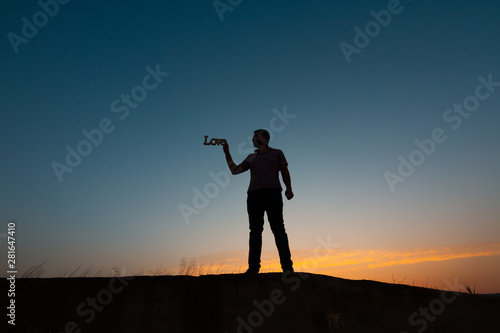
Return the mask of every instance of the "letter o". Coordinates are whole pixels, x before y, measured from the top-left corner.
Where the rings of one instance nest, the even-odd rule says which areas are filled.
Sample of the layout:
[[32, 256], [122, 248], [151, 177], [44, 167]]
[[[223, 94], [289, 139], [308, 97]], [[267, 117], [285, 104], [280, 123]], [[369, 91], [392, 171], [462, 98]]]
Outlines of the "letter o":
[[449, 304], [453, 302], [456, 298], [458, 296], [453, 295], [452, 297], [448, 298], [446, 295], [446, 291], [443, 290], [441, 294], [441, 298], [445, 304]]
[[[49, 19], [46, 13], [42, 11], [37, 11], [33, 16], [33, 23], [38, 27], [43, 27], [46, 25], [47, 25]], [[39, 22], [38, 19], [40, 17], [42, 18], [42, 22]]]
[[[97, 300], [103, 305], [107, 305], [110, 303], [111, 303], [113, 297], [110, 291], [106, 289], [103, 289], [99, 291], [97, 295]], [[104, 298], [103, 300], [103, 295], [106, 295], [106, 301]]]
[[[204, 188], [204, 193], [208, 198], [212, 199], [216, 197], [219, 194], [220, 190], [219, 188], [215, 183], [211, 182], [209, 183], [207, 183]], [[211, 187], [213, 190], [213, 192], [211, 194], [209, 190]]]
[[[445, 309], [445, 304], [439, 299], [433, 299], [429, 304], [429, 308], [434, 315], [440, 315]], [[438, 305], [438, 307], [436, 310], [435, 305]]]
[[[144, 100], [147, 96], [147, 92], [145, 88], [141, 86], [137, 86], [132, 89], [131, 94], [132, 97], [136, 102], [140, 102]], [[140, 92], [140, 95], [138, 95], [138, 92]]]
[[212, 138], [210, 142], [210, 145], [217, 145], [217, 141], [218, 143], [217, 139], [213, 138]]
[[[273, 135], [274, 133], [275, 132], [277, 133], [283, 131], [284, 127], [285, 129], [285, 125], [284, 123], [279, 127], [276, 126], [276, 121], [280, 120], [276, 117], [273, 117], [270, 122], [270, 128]], [[271, 135], [272, 138], [274, 136], [272, 135]]]
[[[379, 35], [381, 30], [381, 28], [379, 24], [375, 21], [371, 21], [366, 24], [365, 29], [366, 34], [370, 37], [375, 37]], [[374, 27], [375, 29], [375, 31], [373, 33], [370, 29], [370, 27]]]
[[[92, 144], [89, 142], [85, 140], [83, 140], [79, 142], [77, 146], [77, 152], [82, 156], [86, 156], [90, 154], [92, 152], [93, 148]], [[87, 147], [86, 150], [81, 149], [85, 146]]]
[[[425, 157], [423, 153], [419, 150], [415, 150], [409, 155], [409, 159], [410, 163], [412, 163], [413, 166], [419, 166], [423, 164], [425, 160]], [[418, 156], [418, 160], [416, 160], [416, 156]]]
[[[253, 327], [257, 327], [263, 324], [264, 319], [262, 314], [261, 313], [257, 311], [253, 311], [253, 312], [249, 314], [247, 322]], [[254, 317], [257, 317], [257, 321], [255, 323], [253, 320]]]
[[[464, 106], [467, 111], [472, 112], [477, 110], [479, 106], [479, 101], [475, 96], [469, 95], [471, 96], [466, 97], [463, 103]], [[472, 101], [472, 106], [471, 104]]]

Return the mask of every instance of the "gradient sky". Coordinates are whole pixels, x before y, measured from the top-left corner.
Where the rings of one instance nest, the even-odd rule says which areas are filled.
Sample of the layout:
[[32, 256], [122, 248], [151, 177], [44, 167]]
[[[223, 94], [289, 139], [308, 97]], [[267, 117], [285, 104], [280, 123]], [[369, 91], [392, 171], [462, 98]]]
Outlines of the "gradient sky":
[[[79, 266], [118, 267], [134, 274], [164, 268], [175, 272], [182, 257], [195, 258], [201, 263], [225, 264], [229, 271], [246, 264], [248, 236], [246, 201], [249, 173], [235, 176], [186, 222], [179, 208], [194, 205], [195, 192], [214, 182], [209, 173], [228, 173], [221, 147], [203, 146], [204, 136], [227, 139], [235, 162], [240, 163], [251, 151], [248, 139], [256, 128], [269, 128], [272, 133], [271, 146], [282, 149], [288, 159], [295, 199], [284, 203], [285, 223], [297, 269], [351, 278], [399, 281], [407, 275], [406, 283], [444, 287], [444, 279], [475, 285], [480, 292], [500, 292], [500, 86], [484, 86], [484, 80], [500, 82], [499, 1], [401, 1], [398, 7], [394, 1], [244, 1], [219, 16], [211, 1], [85, 2], [71, 0], [45, 21], [38, 2], [25, 0], [0, 4], [2, 26], [0, 124], [0, 211], [2, 251], [6, 251], [7, 221], [17, 220], [17, 258], [20, 272], [47, 260], [45, 277]], [[67, 146], [74, 150], [85, 137], [81, 132], [97, 129], [103, 121], [113, 128], [70, 173], [64, 173], [60, 182], [53, 168], [54, 161], [66, 165]], [[370, 42], [346, 59], [340, 45], [355, 45], [356, 27], [375, 29], [373, 11], [387, 10], [388, 6], [395, 12], [379, 31], [371, 30]], [[409, 160], [411, 155], [418, 164], [410, 175], [391, 189], [384, 175], [389, 172], [396, 174], [402, 158]], [[278, 257], [269, 226], [265, 226], [263, 259], [267, 270], [278, 269]], [[447, 138], [427, 155], [418, 151], [415, 139], [426, 143], [436, 128]], [[41, 26], [37, 33], [15, 47], [8, 37], [22, 36], [26, 20], [32, 23], [34, 14]], [[328, 238], [336, 246], [319, 259], [313, 250]], [[465, 103], [476, 110], [462, 118], [453, 106]], [[151, 90], [142, 89], [145, 76], [156, 69], [169, 75], [145, 80]], [[140, 101], [136, 104], [119, 100], [133, 93]], [[283, 123], [276, 115], [289, 114]], [[303, 264], [312, 258], [316, 265]]]

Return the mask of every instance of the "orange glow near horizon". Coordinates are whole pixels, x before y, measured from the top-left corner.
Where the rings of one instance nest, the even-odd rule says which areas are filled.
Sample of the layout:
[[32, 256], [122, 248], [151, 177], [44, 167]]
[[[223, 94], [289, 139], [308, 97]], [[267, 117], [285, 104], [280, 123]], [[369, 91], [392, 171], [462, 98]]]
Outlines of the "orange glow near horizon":
[[[500, 256], [500, 243], [489, 243], [469, 244], [462, 246], [446, 247], [430, 249], [398, 250], [379, 249], [375, 250], [345, 250], [337, 249], [317, 250], [304, 250], [292, 252], [295, 271], [308, 272], [352, 279], [370, 279], [385, 282], [403, 282], [403, 274], [412, 278], [405, 281], [405, 283], [424, 286], [431, 281], [433, 285], [439, 288], [445, 288], [443, 281], [447, 278], [450, 282], [459, 274], [463, 280], [483, 281], [486, 275], [500, 277], [500, 265], [482, 264], [472, 270], [470, 267], [481, 258], [488, 261], [497, 262], [495, 257]], [[229, 252], [211, 258], [224, 262], [222, 273], [242, 273], [246, 268], [246, 253], [239, 252], [235, 253]], [[281, 271], [277, 251], [263, 254], [261, 272], [268, 272]], [[479, 292], [500, 292], [500, 285], [497, 279], [492, 278], [477, 287]], [[201, 264], [206, 272], [209, 266]], [[213, 274], [215, 265], [211, 266]], [[394, 277], [395, 272], [398, 276]]]
[[[292, 250], [292, 256], [295, 271], [300, 272], [326, 275], [353, 280], [371, 280], [389, 283], [401, 283], [423, 287], [429, 287], [446, 290], [465, 290], [466, 286], [475, 287], [477, 293], [500, 293], [500, 242], [489, 242], [433, 248], [404, 250], [390, 249], [355, 249], [333, 248], [320, 249]], [[242, 273], [246, 270], [248, 253], [244, 251], [227, 251], [220, 253], [215, 253], [185, 260], [190, 271], [181, 271], [178, 265], [157, 268], [157, 261], [153, 260], [148, 264], [149, 268], [130, 266], [125, 264], [120, 266], [122, 275], [168, 275], [185, 274], [194, 275], [219, 274], [235, 274]], [[262, 252], [261, 273], [281, 271], [278, 254], [276, 250]], [[58, 265], [57, 270], [48, 268], [48, 272], [44, 276], [60, 277], [61, 269]], [[458, 279], [461, 284], [451, 288], [448, 282]]]

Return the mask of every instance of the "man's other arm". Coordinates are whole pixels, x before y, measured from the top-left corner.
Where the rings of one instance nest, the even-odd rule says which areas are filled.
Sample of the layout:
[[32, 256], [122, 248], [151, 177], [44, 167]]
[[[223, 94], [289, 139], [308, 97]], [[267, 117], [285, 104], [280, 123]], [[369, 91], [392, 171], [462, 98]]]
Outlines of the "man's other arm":
[[290, 174], [288, 168], [285, 164], [281, 166], [281, 173], [283, 181], [286, 187], [285, 194], [285, 195], [288, 200], [292, 199], [294, 195], [292, 190]]

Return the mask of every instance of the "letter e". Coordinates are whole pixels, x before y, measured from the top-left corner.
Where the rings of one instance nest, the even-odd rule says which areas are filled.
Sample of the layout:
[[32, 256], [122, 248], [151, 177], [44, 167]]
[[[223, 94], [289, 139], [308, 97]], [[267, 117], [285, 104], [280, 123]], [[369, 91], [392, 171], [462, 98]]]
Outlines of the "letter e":
[[115, 130], [115, 126], [112, 123], [111, 119], [107, 118], [103, 118], [100, 122], [99, 125], [100, 129], [103, 133], [108, 134], [114, 131]]
[[398, 0], [390, 0], [388, 4], [388, 10], [393, 14], [398, 14], [405, 8], [402, 6], [399, 8], [396, 7], [400, 6], [400, 1]]
[[437, 143], [444, 143], [447, 139], [448, 138], [443, 129], [439, 128], [435, 128], [432, 133], [432, 139]]
[[274, 289], [270, 294], [270, 298], [272, 302], [278, 305], [282, 304], [286, 301], [286, 297], [284, 296], [282, 291], [278, 289]]

